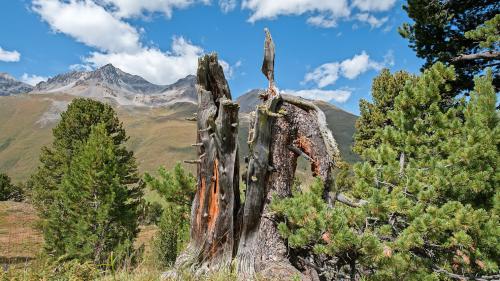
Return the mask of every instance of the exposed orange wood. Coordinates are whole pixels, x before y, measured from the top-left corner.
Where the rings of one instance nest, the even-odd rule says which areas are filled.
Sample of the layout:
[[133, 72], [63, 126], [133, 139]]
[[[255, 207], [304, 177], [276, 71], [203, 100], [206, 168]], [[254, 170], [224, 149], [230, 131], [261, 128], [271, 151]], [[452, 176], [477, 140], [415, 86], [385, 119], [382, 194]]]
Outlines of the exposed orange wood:
[[213, 231], [214, 226], [216, 221], [219, 214], [219, 202], [218, 195], [220, 191], [219, 188], [219, 182], [218, 163], [218, 159], [215, 159], [214, 164], [213, 179], [210, 186], [211, 188], [210, 192], [211, 192], [209, 200], [209, 206], [208, 211], [209, 209], [208, 218], [208, 229], [210, 232]]
[[319, 165], [316, 160], [313, 156], [313, 145], [310, 139], [304, 136], [299, 136], [296, 141], [296, 146], [301, 149], [301, 150], [313, 160], [311, 163], [311, 167], [312, 175], [317, 177], [320, 173], [320, 169]]

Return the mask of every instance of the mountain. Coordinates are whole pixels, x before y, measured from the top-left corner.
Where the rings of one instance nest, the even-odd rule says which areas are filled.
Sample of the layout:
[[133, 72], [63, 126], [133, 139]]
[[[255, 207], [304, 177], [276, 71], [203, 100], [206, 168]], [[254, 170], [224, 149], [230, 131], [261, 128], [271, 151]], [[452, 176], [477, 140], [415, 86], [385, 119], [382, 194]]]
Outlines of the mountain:
[[258, 89], [253, 89], [237, 98], [237, 102], [239, 103], [240, 107], [240, 113], [248, 113], [255, 110], [256, 106], [260, 104], [259, 93], [263, 91], [264, 90]]
[[17, 94], [30, 92], [33, 88], [31, 85], [21, 82], [17, 80], [8, 74], [6, 73], [0, 73], [0, 96], [5, 96]]
[[[328, 126], [339, 145], [340, 153], [345, 161], [352, 163], [359, 161], [359, 156], [352, 152], [351, 148], [354, 142], [353, 136], [355, 131], [355, 123], [357, 119], [357, 116], [343, 110], [329, 103], [321, 101], [313, 101], [325, 114], [327, 120]], [[246, 114], [254, 110], [260, 102], [259, 97], [259, 93], [264, 90], [254, 89], [239, 97], [235, 100], [240, 104], [240, 113], [243, 113], [240, 117], [240, 143], [244, 144], [248, 135], [248, 119]], [[243, 155], [247, 154], [247, 146], [245, 145], [240, 146]]]
[[65, 93], [70, 95], [94, 98], [101, 100], [107, 100], [119, 105], [142, 106], [164, 106], [179, 102], [196, 103], [195, 76], [190, 76], [186, 77], [171, 85], [157, 85], [149, 82], [140, 76], [127, 73], [109, 64], [98, 69], [87, 72], [75, 71], [55, 76], [47, 81], [39, 83], [34, 89], [33, 93], [41, 94], [48, 93]]
[[[138, 160], [140, 172], [153, 172], [161, 165], [171, 168], [176, 162], [196, 157], [195, 151], [190, 144], [194, 142], [196, 137], [196, 123], [185, 120], [197, 110], [196, 76], [190, 75], [170, 85], [155, 85], [138, 76], [125, 73], [109, 64], [94, 71], [86, 72], [75, 71], [55, 76], [47, 81], [39, 83], [29, 94], [20, 94], [0, 97], [0, 172], [6, 172], [15, 180], [25, 180], [36, 168], [41, 147], [52, 143], [52, 129], [60, 119], [60, 115], [74, 98], [83, 96], [107, 102], [114, 107], [130, 138], [127, 145], [134, 153]], [[343, 158], [351, 163], [359, 159], [350, 149], [353, 142], [354, 124], [357, 117], [326, 102], [314, 101], [325, 113], [330, 128], [339, 145]], [[236, 99], [240, 106], [240, 129], [239, 133], [241, 161], [248, 153], [247, 141], [249, 124], [248, 113], [252, 111], [260, 101], [258, 97], [260, 90], [252, 90]], [[307, 161], [299, 158], [298, 167], [298, 176], [305, 176], [309, 167]], [[13, 85], [19, 82], [3, 74], [0, 78]], [[29, 91], [32, 87], [25, 87], [20, 93]], [[187, 166], [194, 173], [195, 167]]]
[[196, 76], [192, 75], [188, 75], [188, 76], [179, 80], [173, 84], [163, 87], [159, 93], [153, 94], [149, 94], [137, 95], [134, 100], [138, 103], [143, 104], [154, 106], [166, 106], [171, 105], [177, 103], [192, 103], [197, 104], [197, 94], [195, 85], [196, 83]]

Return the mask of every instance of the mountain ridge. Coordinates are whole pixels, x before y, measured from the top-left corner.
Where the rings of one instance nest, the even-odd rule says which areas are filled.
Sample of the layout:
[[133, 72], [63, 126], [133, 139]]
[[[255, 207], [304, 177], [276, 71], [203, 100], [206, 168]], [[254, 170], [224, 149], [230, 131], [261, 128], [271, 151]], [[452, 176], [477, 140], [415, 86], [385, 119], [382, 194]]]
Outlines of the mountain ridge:
[[[151, 83], [140, 76], [127, 73], [115, 67], [111, 63], [92, 71], [73, 71], [66, 73], [60, 74], [56, 76], [38, 84], [31, 93], [35, 94], [54, 93], [61, 92], [76, 96], [95, 98], [101, 100], [108, 100], [112, 101], [118, 105], [133, 106], [166, 106], [177, 102], [175, 101], [197, 103], [197, 98], [193, 94], [195, 87], [195, 80], [188, 77], [180, 79], [176, 82], [170, 85], [159, 85]], [[183, 83], [183, 87], [176, 86]]]
[[31, 91], [33, 88], [33, 86], [17, 80], [9, 74], [1, 71], [0, 76], [0, 96], [8, 96]]
[[[41, 147], [49, 145], [52, 140], [51, 131], [60, 119], [60, 115], [72, 100], [81, 96], [107, 102], [115, 108], [130, 137], [127, 146], [136, 154], [141, 172], [154, 171], [160, 165], [170, 168], [177, 162], [194, 157], [195, 153], [190, 144], [196, 139], [196, 123], [185, 120], [197, 111], [196, 77], [192, 74], [170, 85], [157, 85], [152, 87], [140, 77], [121, 73], [119, 69], [113, 69], [108, 66], [94, 73], [74, 71], [55, 76], [47, 81], [39, 83], [29, 94], [12, 94], [0, 97], [0, 162], [0, 171], [6, 172], [16, 180], [25, 180], [36, 168]], [[353, 143], [354, 125], [357, 117], [326, 102], [314, 101], [325, 113], [328, 125], [339, 145], [343, 158], [350, 163], [359, 159], [350, 149]], [[255, 89], [240, 96], [236, 100], [240, 105], [240, 126], [239, 137], [241, 161], [248, 152], [247, 142], [249, 123], [248, 113], [253, 110], [260, 101], [258, 95], [261, 90]], [[302, 174], [309, 169], [308, 162], [302, 159], [297, 165]], [[11, 84], [17, 81], [5, 73], [0, 78]], [[128, 83], [129, 88], [123, 90], [123, 83]]]

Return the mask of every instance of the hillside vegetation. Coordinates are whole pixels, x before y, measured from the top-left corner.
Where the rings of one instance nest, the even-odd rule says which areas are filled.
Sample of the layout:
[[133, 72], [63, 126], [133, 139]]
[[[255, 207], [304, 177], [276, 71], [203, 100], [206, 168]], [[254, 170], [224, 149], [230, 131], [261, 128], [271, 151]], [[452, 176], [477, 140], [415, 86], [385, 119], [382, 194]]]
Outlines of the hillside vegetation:
[[[0, 97], [0, 170], [10, 175], [14, 182], [25, 181], [38, 165], [38, 157], [41, 147], [51, 143], [52, 139], [51, 130], [59, 119], [59, 115], [75, 96], [56, 93], [52, 94], [37, 94]], [[175, 163], [187, 159], [193, 159], [195, 151], [191, 146], [195, 139], [196, 133], [196, 123], [184, 119], [191, 116], [196, 109], [196, 105], [189, 103], [177, 103], [171, 106], [155, 108], [143, 107], [121, 106], [113, 105], [130, 138], [127, 142], [127, 146], [133, 151], [138, 161], [140, 172], [153, 171], [158, 167], [162, 165], [169, 169], [173, 167]], [[325, 113], [330, 128], [339, 144], [343, 157], [350, 162], [355, 162], [358, 158], [350, 148], [353, 142], [355, 116], [327, 103], [319, 102], [318, 104]], [[241, 159], [247, 153], [248, 119], [244, 113], [240, 118], [240, 152]], [[299, 167], [302, 171], [308, 169], [306, 163], [299, 162]], [[188, 167], [194, 171], [195, 167]]]

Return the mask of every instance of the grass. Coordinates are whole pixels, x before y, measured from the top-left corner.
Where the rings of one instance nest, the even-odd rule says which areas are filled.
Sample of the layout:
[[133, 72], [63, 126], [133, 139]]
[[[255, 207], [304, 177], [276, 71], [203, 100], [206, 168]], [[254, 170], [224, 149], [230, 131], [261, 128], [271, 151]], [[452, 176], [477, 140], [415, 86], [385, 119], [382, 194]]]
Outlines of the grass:
[[0, 202], [0, 264], [25, 264], [36, 258], [40, 251], [42, 246], [43, 240], [40, 233], [37, 229], [36, 225], [37, 219], [36, 212], [30, 204], [25, 203], [11, 202]]
[[[36, 214], [36, 211], [31, 204], [22, 202], [22, 203], [7, 201], [2, 201], [0, 205], [0, 278], [2, 270], [8, 269], [20, 280], [32, 280], [31, 271], [40, 271], [45, 265], [41, 254], [43, 245], [43, 237], [37, 226], [39, 220]], [[151, 243], [157, 230], [156, 226], [141, 226], [139, 234], [135, 242], [135, 248], [144, 247], [144, 253], [142, 261], [133, 272], [119, 271], [117, 280], [158, 280], [162, 270], [152, 255]], [[104, 276], [101, 280], [114, 280]], [[133, 274], [135, 279], [130, 279]]]
[[[140, 231], [135, 243], [136, 248], [144, 246], [144, 253], [141, 262], [132, 269], [117, 269], [114, 273], [109, 270], [101, 272], [91, 265], [84, 265], [70, 266], [68, 270], [64, 265], [57, 265], [61, 268], [66, 268], [61, 275], [55, 275], [54, 266], [47, 263], [47, 259], [42, 255], [43, 239], [37, 228], [38, 218], [31, 204], [5, 201], [0, 203], [0, 280], [32, 281], [37, 280], [59, 280], [84, 281], [88, 280], [111, 281], [153, 281], [160, 280], [162, 273], [168, 270], [160, 265], [154, 257], [151, 249], [153, 238], [157, 230], [156, 226], [141, 226]], [[209, 275], [195, 276], [189, 273], [180, 273], [180, 279], [187, 281], [226, 281], [237, 280], [233, 273], [221, 271]], [[88, 278], [89, 274], [93, 274], [95, 278]], [[161, 279], [166, 281], [179, 279]]]

